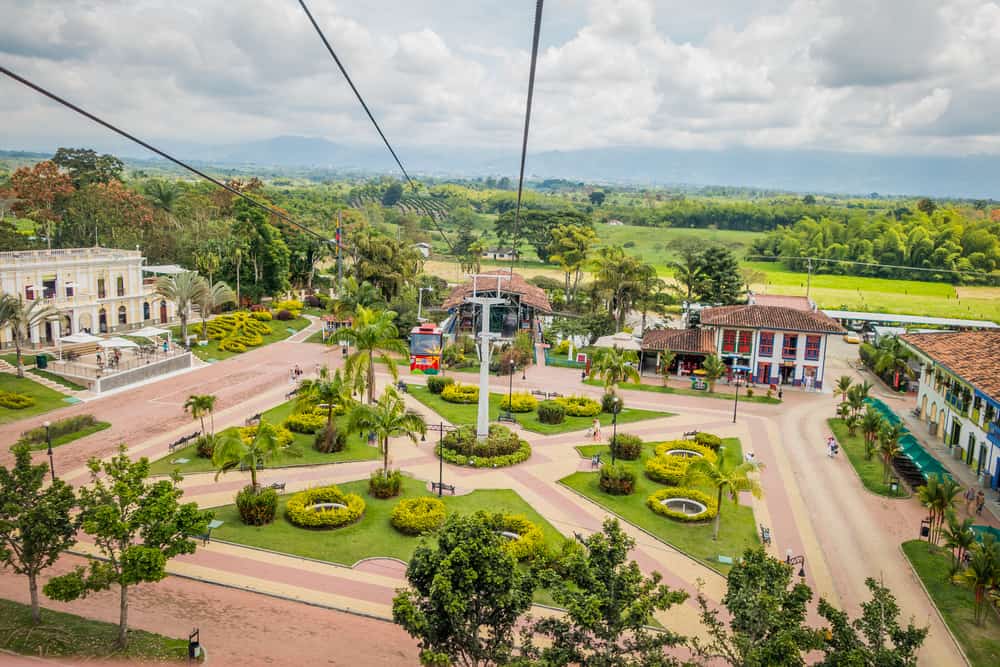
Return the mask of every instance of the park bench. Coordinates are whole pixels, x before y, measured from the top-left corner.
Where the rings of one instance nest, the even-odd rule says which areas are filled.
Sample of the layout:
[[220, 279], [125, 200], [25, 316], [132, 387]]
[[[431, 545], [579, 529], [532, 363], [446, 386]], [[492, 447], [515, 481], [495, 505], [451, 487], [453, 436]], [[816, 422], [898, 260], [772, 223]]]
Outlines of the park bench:
[[286, 400], [290, 400], [295, 397], [298, 392], [298, 388], [292, 390], [285, 394], [285, 398]]
[[455, 486], [451, 484], [434, 482], [431, 482], [432, 491], [447, 490], [454, 496], [455, 490]]
[[256, 423], [259, 423], [262, 417], [262, 413], [257, 413], [250, 417], [245, 420], [245, 425], [248, 426], [252, 425]]
[[274, 482], [270, 484], [268, 488], [273, 489], [277, 491], [284, 491], [286, 486], [286, 482]]
[[767, 546], [771, 545], [771, 533], [770, 529], [762, 524], [760, 524], [761, 537], [763, 544]]
[[189, 536], [202, 540], [204, 545], [207, 545], [210, 540], [212, 530], [221, 526], [224, 522], [220, 520], [212, 520], [207, 524], [205, 532]]
[[541, 390], [536, 389], [531, 392], [533, 396], [542, 400], [548, 400], [554, 398], [559, 398], [563, 396], [560, 392], [549, 392]]
[[178, 448], [195, 439], [200, 435], [200, 431], [195, 431], [195, 432], [186, 436], [182, 436], [173, 442], [168, 445], [168, 449], [171, 454]]
[[402, 393], [408, 393], [408, 386], [406, 382], [400, 379], [396, 384], [396, 388]]
[[501, 412], [498, 416], [498, 421], [500, 422], [517, 423], [517, 421], [513, 414], [509, 412]]
[[601, 463], [601, 458], [600, 454], [594, 454], [591, 458], [591, 465], [592, 469], [600, 468]]
[[[240, 472], [246, 472], [250, 470], [250, 467], [240, 462], [239, 469]], [[258, 470], [264, 469], [264, 465], [262, 461], [258, 461], [256, 468]]]
[[698, 435], [699, 431], [695, 430], [691, 431], [688, 431], [683, 434], [684, 439], [692, 439], [696, 437]]

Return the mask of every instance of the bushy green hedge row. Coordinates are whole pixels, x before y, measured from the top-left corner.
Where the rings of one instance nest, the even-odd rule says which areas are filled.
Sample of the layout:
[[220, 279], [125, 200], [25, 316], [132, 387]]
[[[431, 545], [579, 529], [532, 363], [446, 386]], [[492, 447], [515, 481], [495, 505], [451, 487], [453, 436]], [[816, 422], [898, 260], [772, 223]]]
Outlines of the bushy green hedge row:
[[307, 434], [314, 434], [325, 426], [327, 421], [325, 416], [309, 412], [293, 413], [284, 421], [282, 425], [289, 430], [293, 432]]
[[592, 417], [601, 413], [601, 404], [593, 399], [582, 396], [570, 396], [553, 399], [559, 404], [563, 406], [567, 415], [572, 416]]
[[544, 400], [537, 406], [538, 418], [541, 423], [548, 424], [560, 424], [565, 421], [566, 411], [564, 406], [554, 400]]
[[446, 508], [444, 503], [437, 498], [425, 497], [402, 499], [393, 509], [391, 515], [391, 524], [402, 533], [409, 535], [418, 535], [437, 530], [444, 523], [446, 516]]
[[474, 385], [449, 384], [443, 388], [440, 395], [442, 399], [448, 402], [462, 404], [466, 404], [477, 403], [479, 396], [479, 387]]
[[722, 443], [722, 438], [719, 436], [714, 434], [703, 432], [698, 432], [695, 437], [695, 441], [699, 444], [710, 448], [717, 451], [720, 447]]
[[544, 535], [541, 528], [522, 515], [501, 513], [486, 514], [486, 521], [488, 526], [497, 533], [510, 533], [517, 534], [517, 538], [507, 540], [506, 547], [509, 553], [518, 561], [531, 559], [543, 552], [545, 546], [544, 541]]
[[599, 480], [599, 485], [602, 490], [612, 495], [630, 495], [634, 490], [636, 477], [633, 472], [619, 464], [605, 464], [601, 466]]
[[21, 409], [29, 407], [35, 404], [35, 399], [29, 396], [7, 391], [0, 391], [0, 406], [10, 409]]
[[236, 497], [236, 506], [241, 519], [244, 524], [255, 526], [261, 526], [271, 523], [275, 518], [278, 502], [278, 496], [276, 490], [269, 488], [256, 489], [249, 485], [239, 491]]
[[637, 460], [641, 456], [643, 441], [639, 436], [626, 433], [619, 433], [608, 440], [610, 447], [612, 447], [616, 457], [625, 460]]
[[469, 456], [491, 457], [512, 454], [520, 448], [521, 440], [518, 435], [505, 426], [498, 424], [490, 424], [487, 438], [481, 443], [477, 437], [475, 428], [470, 425], [463, 425], [446, 434], [442, 440], [445, 450], [451, 450], [457, 454]]
[[429, 391], [433, 394], [441, 394], [445, 387], [455, 384], [455, 380], [451, 377], [428, 376], [426, 385]]
[[[51, 423], [48, 430], [53, 441], [62, 436], [74, 433], [96, 425], [98, 422], [92, 414], [84, 414], [57, 420]], [[46, 443], [47, 430], [44, 425], [22, 432], [17, 444], [24, 444], [33, 445]]]
[[[698, 522], [713, 518], [717, 515], [717, 506], [715, 501], [705, 493], [696, 489], [681, 487], [671, 487], [662, 489], [650, 495], [647, 500], [647, 506], [656, 513], [669, 518], [685, 522]], [[672, 498], [687, 498], [699, 502], [707, 509], [697, 514], [686, 514], [669, 508], [660, 502]]]
[[372, 472], [369, 481], [369, 494], [374, 497], [383, 499], [392, 497], [399, 495], [402, 485], [402, 475], [400, 470], [386, 471], [380, 469]]
[[[519, 440], [519, 448], [511, 454], [492, 456], [481, 456], [460, 454], [445, 447], [443, 455], [444, 460], [452, 464], [463, 466], [467, 465], [479, 468], [505, 467], [515, 465], [528, 459], [531, 454], [531, 448], [527, 440]], [[439, 448], [434, 451], [439, 456]]]
[[[286, 502], [286, 516], [290, 522], [301, 527], [328, 528], [340, 527], [359, 521], [365, 510], [365, 502], [358, 494], [344, 493], [335, 485], [313, 488], [295, 494]], [[335, 503], [345, 506], [331, 509], [310, 509], [315, 505], [323, 503]]]
[[507, 395], [504, 395], [500, 404], [501, 409], [506, 410], [516, 413], [526, 413], [534, 411], [538, 405], [537, 399], [529, 393], [525, 392], [517, 392], [512, 394], [509, 401]]

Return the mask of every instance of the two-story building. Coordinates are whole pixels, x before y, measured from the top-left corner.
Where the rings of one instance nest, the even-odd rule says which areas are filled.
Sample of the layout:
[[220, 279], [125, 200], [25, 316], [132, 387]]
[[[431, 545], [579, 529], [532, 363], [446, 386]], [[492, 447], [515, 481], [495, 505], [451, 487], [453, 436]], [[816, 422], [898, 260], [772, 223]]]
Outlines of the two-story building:
[[713, 330], [715, 352], [728, 366], [744, 370], [750, 381], [763, 384], [785, 384], [820, 390], [823, 386], [828, 336], [842, 334], [846, 331], [835, 321], [813, 307], [798, 303], [793, 306], [751, 304], [708, 308], [701, 310], [701, 327]]
[[927, 424], [930, 434], [947, 444], [953, 455], [971, 468], [990, 486], [997, 488], [1000, 483], [1000, 330], [918, 333], [903, 334], [898, 337], [915, 355], [922, 365], [916, 402], [919, 415]]
[[[30, 338], [33, 345], [52, 345], [60, 337], [79, 332], [98, 333], [119, 332], [154, 324], [164, 324], [175, 319], [174, 304], [155, 295], [155, 278], [143, 276], [149, 270], [140, 251], [94, 247], [83, 248], [0, 252], [0, 292], [19, 296], [27, 302], [45, 300], [59, 310], [60, 318], [32, 328]], [[0, 348], [10, 346], [12, 342], [11, 331], [0, 331]]]

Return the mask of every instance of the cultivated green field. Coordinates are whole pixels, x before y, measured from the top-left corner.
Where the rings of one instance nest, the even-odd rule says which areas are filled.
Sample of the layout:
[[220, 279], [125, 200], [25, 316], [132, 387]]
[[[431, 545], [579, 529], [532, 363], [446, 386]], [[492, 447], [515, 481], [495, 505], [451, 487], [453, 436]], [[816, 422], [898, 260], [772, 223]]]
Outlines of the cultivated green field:
[[645, 261], [657, 267], [661, 274], [667, 273], [667, 264], [675, 259], [675, 255], [668, 246], [674, 240], [692, 238], [718, 243], [730, 249], [737, 257], [742, 258], [746, 253], [751, 243], [765, 235], [758, 232], [666, 227], [653, 227], [626, 225], [616, 226], [598, 222], [595, 227], [602, 245], [624, 245], [631, 242], [633, 246], [624, 248], [627, 253], [639, 256]]

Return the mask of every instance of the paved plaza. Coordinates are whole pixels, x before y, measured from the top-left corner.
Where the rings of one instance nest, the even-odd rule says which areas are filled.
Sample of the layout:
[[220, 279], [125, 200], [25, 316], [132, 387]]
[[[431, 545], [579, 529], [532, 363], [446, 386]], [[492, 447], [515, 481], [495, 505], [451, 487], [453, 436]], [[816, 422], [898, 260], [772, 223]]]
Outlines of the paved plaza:
[[[771, 527], [771, 553], [782, 558], [788, 549], [805, 557], [806, 580], [817, 594], [855, 614], [868, 595], [864, 578], [882, 578], [897, 597], [905, 615], [931, 627], [921, 660], [932, 665], [962, 664], [962, 658], [900, 550], [900, 542], [914, 538], [925, 512], [915, 498], [891, 500], [866, 492], [844, 455], [832, 460], [825, 455], [826, 420], [835, 413], [833, 395], [788, 390], [781, 406], [741, 402], [734, 425], [732, 401], [625, 390], [623, 394], [628, 407], [670, 411], [674, 416], [631, 424], [626, 429], [650, 441], [676, 438], [692, 428], [737, 438], [766, 466], [761, 474], [765, 495], [760, 501], [748, 497], [758, 523]], [[393, 592], [405, 583], [403, 564], [381, 558], [346, 567], [221, 543], [214, 543], [170, 562], [168, 569], [178, 576], [156, 585], [139, 587], [133, 626], [180, 637], [197, 624], [206, 644], [222, 664], [286, 664], [287, 651], [301, 651], [302, 664], [416, 664], [415, 644], [396, 626], [370, 618], [389, 618]], [[109, 456], [121, 441], [127, 443], [131, 454], [155, 460], [167, 454], [167, 443], [195, 429], [181, 406], [191, 393], [217, 394], [216, 429], [243, 424], [246, 417], [283, 402], [290, 389], [289, 368], [297, 364], [311, 373], [316, 364], [341, 365], [339, 350], [301, 342], [316, 328], [315, 324], [290, 339], [125, 392], [65, 408], [58, 412], [0, 427], [0, 441], [12, 442], [20, 431], [46, 420], [86, 412], [113, 424], [109, 430], [56, 449], [56, 474], [77, 485], [89, 478], [83, 463], [91, 456]], [[445, 468], [445, 478], [461, 491], [488, 488], [511, 488], [565, 535], [598, 531], [607, 512], [555, 482], [585, 465], [573, 447], [586, 439], [582, 433], [541, 436], [524, 432], [534, 448], [530, 460], [508, 469]], [[724, 576], [628, 524], [624, 527], [638, 542], [632, 555], [645, 571], [659, 570], [667, 584], [695, 593], [699, 585], [711, 602], [718, 602], [725, 590]], [[289, 492], [322, 483], [340, 483], [367, 477], [379, 461], [264, 470], [263, 482], [285, 481]], [[232, 472], [215, 483], [213, 473], [189, 474], [183, 481], [185, 497], [206, 507], [228, 504], [248, 478]], [[599, 397], [601, 388], [582, 385], [577, 370], [533, 366], [524, 380], [514, 379], [515, 390], [540, 388]], [[391, 446], [392, 463], [419, 480], [437, 479], [438, 467], [430, 437], [424, 444], [398, 438]], [[658, 619], [685, 635], [699, 632], [694, 599]], [[56, 608], [110, 620], [118, 609], [112, 595]], [[856, 374], [845, 361], [857, 348], [846, 348], [829, 360], [828, 375]], [[6, 573], [0, 576], [4, 596], [21, 600], [22, 581]], [[889, 397], [877, 386], [875, 392], [901, 413], [913, 406]], [[440, 418], [410, 397], [407, 403], [436, 423]], [[4, 448], [0, 460], [7, 466], [13, 457]]]

